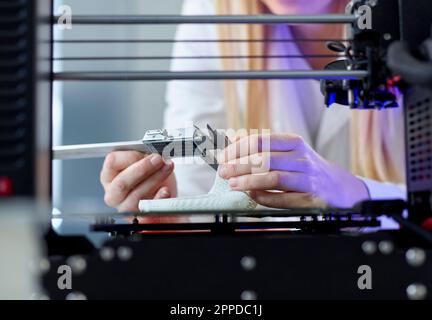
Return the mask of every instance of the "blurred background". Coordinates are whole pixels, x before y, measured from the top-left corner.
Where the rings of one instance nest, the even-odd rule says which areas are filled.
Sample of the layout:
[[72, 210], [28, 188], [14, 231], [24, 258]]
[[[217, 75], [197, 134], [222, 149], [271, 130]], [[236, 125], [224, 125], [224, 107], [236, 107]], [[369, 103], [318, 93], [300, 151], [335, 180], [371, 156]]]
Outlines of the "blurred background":
[[[55, 83], [54, 98], [53, 136], [55, 145], [98, 143], [141, 139], [146, 130], [162, 127], [163, 112], [165, 107], [165, 96], [166, 82], [153, 82], [73, 82]], [[55, 161], [53, 176], [53, 198], [55, 207], [61, 211], [85, 213], [90, 212], [106, 212], [111, 210], [103, 203], [103, 190], [99, 182], [99, 173], [104, 159], [100, 159], [59, 162]], [[58, 11], [61, 5], [67, 5], [71, 7], [73, 15], [89, 14], [179, 14], [181, 10], [182, 0], [165, 0], [161, 1], [143, 0], [129, 0], [125, 1], [111, 0], [56, 0], [54, 9], [56, 14], [62, 14]], [[55, 27], [55, 39], [71, 40], [76, 39], [174, 39], [176, 26], [88, 26], [73, 25], [71, 30]], [[103, 56], [137, 56], [150, 55], [171, 56], [172, 44], [101, 44], [55, 43], [54, 57]], [[169, 70], [169, 60], [153, 61], [108, 61], [55, 61], [55, 71], [70, 71]]]

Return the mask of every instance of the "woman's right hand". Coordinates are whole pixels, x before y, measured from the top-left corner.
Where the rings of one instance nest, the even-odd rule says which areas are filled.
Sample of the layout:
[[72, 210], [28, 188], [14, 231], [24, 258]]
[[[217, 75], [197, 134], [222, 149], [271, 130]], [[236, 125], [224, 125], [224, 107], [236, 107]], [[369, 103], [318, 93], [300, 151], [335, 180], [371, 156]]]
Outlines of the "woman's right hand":
[[106, 157], [100, 176], [100, 180], [105, 192], [104, 200], [107, 205], [115, 208], [120, 212], [134, 212], [138, 211], [138, 205], [140, 200], [151, 199], [160, 199], [176, 197], [177, 193], [176, 180], [173, 172], [175, 164], [171, 161], [165, 161], [159, 154], [146, 155], [138, 152], [130, 151], [122, 151], [120, 152], [113, 152]]

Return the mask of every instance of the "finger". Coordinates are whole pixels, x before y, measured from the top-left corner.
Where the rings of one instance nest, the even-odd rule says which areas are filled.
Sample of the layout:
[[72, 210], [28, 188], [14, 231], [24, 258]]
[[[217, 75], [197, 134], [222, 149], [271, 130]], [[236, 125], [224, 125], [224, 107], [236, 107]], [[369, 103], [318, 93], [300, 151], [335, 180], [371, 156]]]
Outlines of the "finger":
[[253, 135], [251, 136], [243, 137], [230, 144], [230, 145], [218, 155], [218, 159], [219, 163], [225, 163], [231, 160], [237, 159], [243, 157], [245, 157], [251, 154], [257, 153], [263, 148], [260, 148], [261, 142], [261, 137], [257, 135]]
[[219, 163], [226, 163], [226, 162], [253, 154], [264, 152], [284, 152], [296, 150], [304, 144], [303, 140], [300, 136], [285, 134], [281, 134], [279, 135], [254, 135], [242, 138], [231, 144], [222, 152], [218, 156]]
[[277, 152], [257, 154], [229, 161], [227, 164], [221, 166], [219, 173], [222, 178], [227, 179], [243, 175], [252, 174], [266, 173], [270, 171], [279, 171], [302, 172], [310, 172], [310, 162], [305, 158], [299, 157], [299, 153], [295, 151], [290, 151], [288, 152]]
[[236, 177], [229, 179], [229, 184], [232, 189], [238, 191], [271, 190], [275, 190], [306, 193], [313, 193], [312, 178], [308, 175], [303, 173], [278, 171], [272, 171], [265, 174], [253, 174]]
[[258, 203], [266, 207], [279, 208], [325, 208], [326, 206], [324, 202], [308, 193], [280, 193], [261, 191], [255, 191], [250, 194], [253, 199]]
[[230, 178], [248, 174], [257, 173], [269, 172], [269, 168], [267, 164], [271, 162], [265, 158], [269, 157], [269, 154], [257, 154], [230, 161], [226, 165], [221, 165], [219, 172], [220, 176], [225, 179], [230, 179]]
[[[140, 200], [155, 199], [158, 191], [161, 187], [161, 183], [163, 183], [173, 171], [175, 165], [171, 162], [166, 165], [159, 171], [155, 173], [139, 185], [132, 191], [129, 194], [125, 199], [118, 207], [118, 209], [124, 211], [124, 208], [133, 208], [136, 210], [138, 209], [138, 205]], [[169, 198], [170, 195], [165, 194], [163, 198]], [[164, 190], [163, 189], [160, 194], [164, 194]], [[165, 193], [169, 193], [169, 191], [165, 190]]]
[[145, 180], [164, 166], [164, 162], [161, 156], [157, 154], [154, 154], [139, 161], [133, 164], [118, 174], [115, 178], [107, 187], [105, 201], [107, 204], [114, 207], [120, 204], [135, 187], [140, 183]]
[[128, 167], [146, 157], [146, 155], [142, 153], [133, 151], [125, 151], [123, 152], [114, 152], [109, 154], [105, 159], [101, 173], [100, 179], [102, 184], [105, 187], [106, 184], [111, 183], [118, 174], [119, 173]]
[[164, 186], [157, 191], [155, 197], [154, 195], [154, 199], [167, 199], [171, 197], [171, 195], [168, 187]]
[[231, 143], [239, 140], [244, 137], [246, 137], [249, 135], [247, 130], [243, 129], [244, 130], [240, 130], [228, 129], [224, 131], [224, 133], [228, 138]]

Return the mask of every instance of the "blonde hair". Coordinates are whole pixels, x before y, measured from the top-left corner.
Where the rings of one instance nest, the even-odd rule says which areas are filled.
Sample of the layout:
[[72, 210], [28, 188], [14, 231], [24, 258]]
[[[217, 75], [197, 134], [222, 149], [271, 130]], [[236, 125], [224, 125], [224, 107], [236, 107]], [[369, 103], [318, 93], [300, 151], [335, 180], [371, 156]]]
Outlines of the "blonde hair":
[[[227, 115], [229, 126], [234, 129], [263, 129], [269, 127], [268, 94], [268, 87], [266, 81], [260, 80], [250, 80], [246, 82], [246, 106], [244, 115], [241, 115], [240, 108], [240, 104], [235, 81], [225, 81], [225, 95], [227, 103]], [[238, 39], [240, 35], [244, 39], [265, 39], [269, 28], [261, 25], [250, 24], [246, 25], [219, 25], [219, 35], [221, 39]], [[245, 14], [254, 15], [263, 13], [265, 9], [264, 4], [259, 0], [234, 1], [226, 0], [217, 0], [217, 10], [219, 14], [227, 15], [232, 14]], [[239, 43], [227, 42], [221, 42], [221, 49], [222, 55], [240, 55], [245, 54], [249, 56], [261, 56], [266, 54], [266, 44], [263, 42]], [[247, 70], [255, 71], [266, 69], [266, 60], [261, 58], [247, 59]], [[239, 70], [240, 66], [231, 59], [222, 59], [223, 68], [227, 70]]]
[[[402, 130], [402, 128], [395, 128], [395, 114], [391, 111], [362, 110], [364, 111], [352, 111], [351, 122], [351, 168], [353, 174], [381, 181], [404, 183], [404, 170], [400, 167], [402, 155], [391, 154], [391, 136], [388, 130]], [[224, 86], [227, 105], [227, 120], [231, 128], [238, 129], [242, 128], [251, 129], [269, 129], [269, 109], [267, 80], [248, 80], [246, 84], [246, 97], [244, 114], [242, 114], [238, 95], [237, 85], [236, 81], [225, 81]], [[255, 15], [265, 13], [266, 7], [261, 0], [216, 0], [217, 12], [222, 15], [239, 14]], [[240, 34], [242, 39], [265, 39], [270, 33], [270, 26], [250, 25], [220, 25], [218, 30], [220, 39], [238, 39]], [[222, 55], [244, 54], [258, 56], [265, 56], [267, 52], [266, 42], [249, 42], [245, 43], [221, 42], [220, 46]], [[267, 66], [265, 59], [248, 59], [247, 70], [265, 70]], [[240, 66], [230, 59], [223, 59], [222, 63], [225, 70], [238, 70]]]

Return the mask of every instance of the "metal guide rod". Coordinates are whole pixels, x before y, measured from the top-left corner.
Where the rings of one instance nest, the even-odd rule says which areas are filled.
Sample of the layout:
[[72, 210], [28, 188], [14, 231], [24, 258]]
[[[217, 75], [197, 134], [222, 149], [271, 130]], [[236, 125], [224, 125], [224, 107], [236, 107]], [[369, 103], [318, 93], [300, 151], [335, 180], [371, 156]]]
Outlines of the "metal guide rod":
[[119, 60], [198, 60], [202, 60], [235, 59], [299, 59], [297, 58], [311, 59], [341, 58], [343, 56], [335, 54], [309, 54], [307, 55], [240, 55], [218, 56], [91, 56], [61, 57], [55, 57], [51, 60], [56, 61], [94, 61]]
[[294, 39], [57, 39], [53, 40], [53, 43], [66, 44], [111, 44], [115, 43], [122, 44], [127, 43], [138, 44], [143, 43], [143, 44], [166, 43], [235, 43], [275, 43], [279, 42], [283, 43], [300, 42], [345, 42], [352, 41], [352, 39], [319, 39], [298, 38]]
[[[329, 14], [327, 15], [231, 15], [227, 16], [221, 15], [133, 15], [74, 15], [72, 23], [76, 25], [100, 25], [131, 24], [322, 24], [334, 23], [347, 24], [354, 23], [357, 19], [355, 15], [335, 14]], [[60, 17], [56, 16], [53, 21], [59, 21]]]
[[158, 71], [148, 71], [138, 72], [134, 71], [128, 72], [58, 72], [53, 74], [54, 80], [59, 81], [139, 81], [162, 80], [255, 80], [302, 79], [329, 80], [341, 80], [345, 79], [352, 80], [362, 79], [368, 76], [368, 72], [360, 70], [347, 71], [331, 70], [291, 70], [287, 71], [204, 71], [192, 72], [188, 71], [182, 72]]

